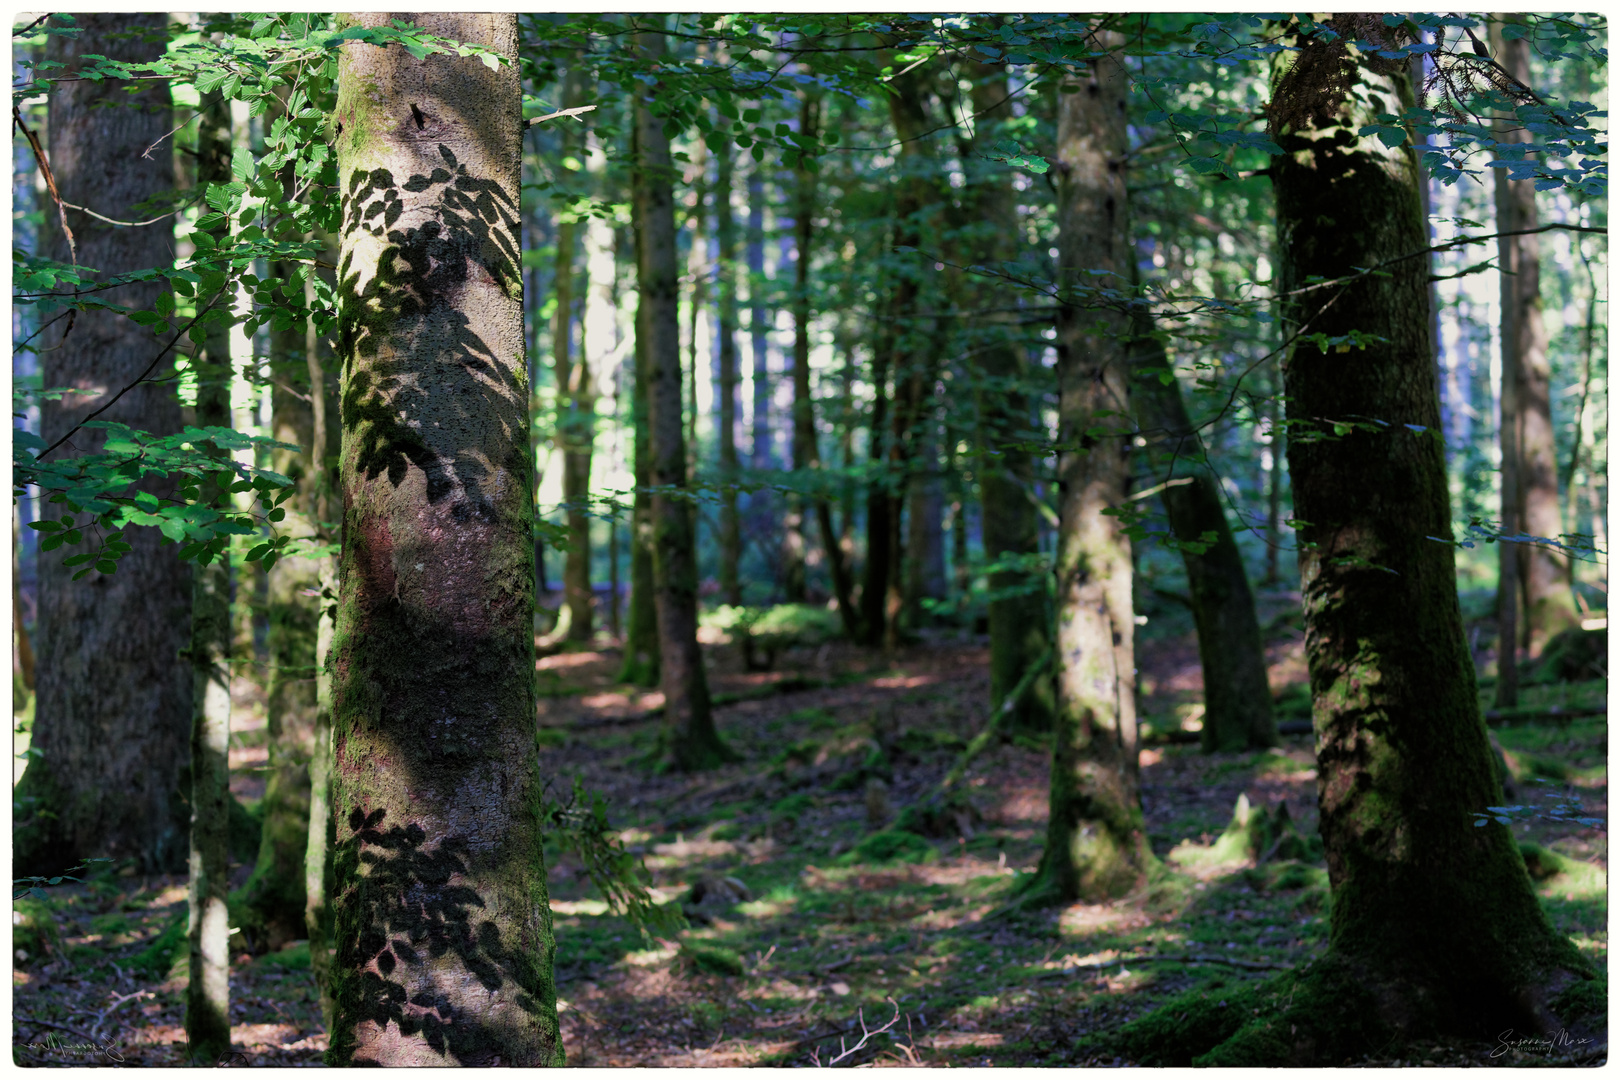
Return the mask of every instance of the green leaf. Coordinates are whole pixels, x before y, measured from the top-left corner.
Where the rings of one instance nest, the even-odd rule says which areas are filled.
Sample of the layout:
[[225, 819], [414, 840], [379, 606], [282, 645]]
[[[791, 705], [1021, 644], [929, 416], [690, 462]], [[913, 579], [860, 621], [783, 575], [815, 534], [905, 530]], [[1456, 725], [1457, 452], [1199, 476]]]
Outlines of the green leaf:
[[245, 181], [253, 176], [255, 172], [255, 166], [253, 156], [245, 147], [237, 146], [233, 151], [231, 164], [232, 174], [236, 179]]
[[480, 59], [491, 71], [498, 70], [500, 64], [500, 58], [495, 54], [491, 52], [485, 52], [480, 55]]

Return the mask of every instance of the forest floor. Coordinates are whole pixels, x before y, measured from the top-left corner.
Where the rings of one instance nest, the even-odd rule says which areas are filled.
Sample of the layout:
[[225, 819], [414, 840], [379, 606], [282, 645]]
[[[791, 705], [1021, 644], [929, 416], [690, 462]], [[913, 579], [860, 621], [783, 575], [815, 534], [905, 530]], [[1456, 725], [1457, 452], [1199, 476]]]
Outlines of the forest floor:
[[[950, 835], [927, 840], [884, 828], [937, 784], [988, 714], [987, 648], [982, 639], [943, 633], [888, 657], [835, 642], [787, 651], [769, 672], [747, 672], [735, 646], [708, 646], [718, 729], [743, 761], [696, 777], [656, 772], [647, 754], [657, 736], [659, 695], [614, 684], [616, 651], [560, 652], [540, 661], [542, 767], [565, 797], [576, 778], [603, 796], [624, 842], [646, 861], [656, 897], [675, 903], [701, 881], [711, 900], [689, 907], [689, 929], [649, 936], [606, 908], [573, 856], [549, 853], [560, 1020], [569, 1064], [585, 1067], [825, 1064], [885, 1024], [841, 1065], [1095, 1065], [1075, 1045], [1083, 1035], [1120, 1024], [1190, 986], [1261, 978], [1309, 961], [1326, 947], [1328, 882], [1322, 866], [1295, 862], [1258, 865], [1215, 844], [1241, 795], [1258, 807], [1285, 804], [1302, 833], [1314, 833], [1316, 796], [1310, 735], [1289, 736], [1272, 752], [1206, 755], [1184, 742], [1150, 746], [1142, 752], [1142, 788], [1152, 847], [1170, 870], [1157, 885], [1118, 902], [1000, 916], [1020, 875], [1034, 870], [1046, 826], [1047, 752], [1032, 740], [1001, 743], [973, 762], [963, 786], [973, 810]], [[173, 963], [173, 928], [185, 915], [185, 879], [143, 877], [108, 871], [17, 905], [14, 979], [15, 1059], [22, 1064], [180, 1064], [184, 1059], [184, 963]], [[273, 954], [239, 957], [233, 972], [233, 1033], [243, 1065], [318, 1065], [325, 1041], [303, 942]], [[1521, 778], [1518, 802], [1538, 805], [1567, 792], [1589, 816], [1606, 817], [1606, 720], [1600, 717], [1492, 729]], [[1513, 829], [1568, 858], [1536, 885], [1552, 922], [1601, 967], [1606, 961], [1606, 832], [1537, 819]], [[1139, 649], [1142, 716], [1153, 731], [1192, 728], [1202, 690], [1194, 638], [1184, 632], [1144, 638]], [[1367, 1064], [1557, 1064], [1546, 1056], [1454, 1041], [1409, 1048], [1403, 1060], [1369, 1057]], [[1282, 703], [1298, 700], [1304, 671], [1297, 620], [1269, 619], [1271, 674]], [[1529, 688], [1525, 702], [1602, 705], [1606, 688], [1602, 682]], [[240, 799], [257, 797], [252, 722], [232, 757]], [[237, 704], [250, 717], [263, 700], [244, 679]]]

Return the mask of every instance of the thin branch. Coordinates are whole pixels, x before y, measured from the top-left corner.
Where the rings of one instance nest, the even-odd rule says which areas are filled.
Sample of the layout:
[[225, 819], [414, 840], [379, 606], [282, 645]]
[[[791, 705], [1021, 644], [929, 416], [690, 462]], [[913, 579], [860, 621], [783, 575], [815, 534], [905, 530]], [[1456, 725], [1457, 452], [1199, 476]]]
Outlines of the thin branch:
[[29, 142], [34, 156], [46, 181], [49, 192], [58, 207], [60, 222], [69, 243], [71, 264], [77, 267], [76, 246], [73, 234], [67, 223], [64, 206], [46, 156], [37, 136], [30, 130], [21, 115], [19, 106], [14, 103], [13, 110], [14, 122], [22, 131]]
[[525, 122], [525, 126], [533, 126], [545, 121], [561, 117], [576, 117], [580, 114], [596, 110], [598, 106], [593, 104], [578, 107], [560, 110], [542, 116], [531, 118]]
[[61, 205], [70, 208], [81, 211], [93, 217], [113, 225], [125, 227], [140, 227], [164, 221], [178, 213], [186, 207], [179, 207], [155, 218], [139, 222], [123, 221], [104, 216], [84, 206], [62, 202]]
[[145, 381], [161, 360], [170, 352], [181, 337], [219, 302], [225, 291], [221, 289], [207, 305], [173, 335], [138, 378], [124, 387], [105, 404], [77, 423], [56, 441], [35, 457], [36, 462], [42, 460], [50, 453], [59, 447], [87, 423], [109, 408], [130, 390]]

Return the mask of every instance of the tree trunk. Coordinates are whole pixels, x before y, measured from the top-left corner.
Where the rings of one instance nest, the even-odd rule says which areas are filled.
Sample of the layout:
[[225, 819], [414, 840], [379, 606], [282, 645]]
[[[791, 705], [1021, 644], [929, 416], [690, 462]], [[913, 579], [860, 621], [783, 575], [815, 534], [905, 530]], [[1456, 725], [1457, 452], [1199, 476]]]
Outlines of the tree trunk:
[[[1505, 508], [1503, 531], [1557, 539], [1564, 530], [1559, 498], [1557, 457], [1551, 408], [1551, 373], [1541, 297], [1538, 235], [1502, 236], [1498, 241], [1501, 281], [1503, 382], [1513, 379], [1514, 527], [1508, 528]], [[1549, 638], [1580, 623], [1570, 586], [1569, 560], [1553, 549], [1537, 544], [1501, 544], [1501, 557], [1515, 556], [1524, 622], [1519, 634], [1530, 658], [1538, 657]], [[1495, 169], [1497, 232], [1514, 232], [1538, 227], [1534, 180], [1509, 180], [1506, 169]], [[1505, 69], [1523, 84], [1530, 85], [1529, 43], [1524, 37], [1505, 39], [1504, 24], [1523, 26], [1523, 16], [1507, 16], [1491, 23], [1491, 49]], [[1521, 123], [1513, 122], [1496, 135], [1504, 142], [1533, 142], [1535, 136]], [[1504, 493], [1507, 485], [1507, 440], [1504, 436]]]
[[[593, 596], [590, 578], [591, 561], [589, 501], [594, 433], [595, 392], [587, 352], [581, 347], [577, 361], [572, 356], [573, 334], [576, 222], [568, 215], [557, 223], [556, 302], [553, 348], [558, 418], [556, 441], [563, 454], [563, 487], [569, 542], [564, 569], [564, 595], [570, 613], [566, 640], [588, 644], [593, 634]], [[575, 108], [585, 103], [586, 82], [581, 58], [575, 58], [564, 81], [562, 108]], [[580, 156], [582, 145], [580, 129], [565, 122], [561, 132], [560, 157]]]
[[403, 18], [446, 38], [485, 46], [504, 59], [494, 71], [474, 57], [413, 57], [401, 48], [351, 44], [339, 59], [336, 154], [343, 191], [339, 356], [344, 366], [342, 479], [345, 508], [338, 619], [333, 646], [333, 1000], [330, 1065], [562, 1065], [552, 972], [554, 946], [543, 863], [542, 786], [534, 734], [532, 500], [519, 250], [521, 107], [514, 15], [367, 13], [351, 17], [366, 26]]
[[[929, 481], [912, 476], [920, 461], [931, 475], [938, 469], [927, 457], [937, 448], [929, 435], [937, 358], [932, 334], [925, 330], [918, 312], [923, 270], [918, 256], [899, 267], [893, 299], [895, 404], [889, 450], [888, 564], [882, 606], [882, 641], [886, 650], [897, 648], [906, 609], [905, 557], [916, 559], [922, 552], [905, 552], [900, 537], [901, 516], [913, 488]], [[894, 210], [895, 229], [894, 248], [921, 248], [936, 198], [937, 167], [926, 135], [929, 124], [924, 73], [915, 71], [893, 79], [889, 107], [897, 139], [902, 140]], [[912, 508], [912, 522], [921, 521], [919, 539], [926, 542], [930, 534], [928, 523], [931, 519], [937, 547], [938, 501], [923, 494]]]
[[[242, 890], [243, 926], [255, 951], [276, 951], [287, 942], [305, 937], [307, 900], [304, 887], [310, 808], [310, 765], [315, 745], [316, 684], [315, 679], [320, 566], [316, 560], [296, 556], [278, 561], [269, 573], [268, 644], [270, 660], [267, 706], [269, 769], [264, 799], [260, 848], [252, 875]], [[282, 506], [288, 512], [279, 528], [296, 538], [316, 537], [315, 497], [321, 478], [315, 455], [312, 397], [294, 388], [294, 367], [302, 384], [309, 370], [302, 327], [271, 333], [272, 437], [304, 449], [272, 451], [271, 468], [294, 480], [297, 495]], [[294, 267], [278, 262], [273, 275], [285, 280]]]
[[1274, 746], [1278, 744], [1261, 635], [1247, 573], [1222, 504], [1219, 485], [1200, 439], [1187, 414], [1176, 377], [1150, 319], [1142, 315], [1134, 321], [1131, 394], [1134, 417], [1149, 446], [1153, 485], [1161, 487], [1160, 496], [1175, 539], [1184, 545], [1181, 550], [1197, 633], [1204, 684], [1203, 750], [1207, 753]]
[[[1342, 45], [1311, 41], [1275, 79], [1271, 122], [1284, 153], [1271, 164], [1281, 251], [1278, 285], [1287, 327], [1309, 333], [1379, 335], [1362, 350], [1346, 356], [1301, 344], [1286, 365], [1290, 469], [1299, 527], [1301, 578], [1319, 768], [1320, 819], [1333, 895], [1330, 954], [1300, 980], [1324, 980], [1341, 971], [1371, 999], [1344, 1005], [1408, 1035], [1428, 1029], [1491, 1037], [1508, 1028], [1535, 1030], [1549, 1022], [1540, 994], [1559, 970], [1587, 975], [1590, 965], [1547, 924], [1509, 830], [1494, 823], [1477, 828], [1469, 815], [1501, 801], [1457, 601], [1449, 506], [1427, 324], [1425, 263], [1411, 258], [1343, 287], [1305, 291], [1307, 281], [1340, 278], [1426, 248], [1418, 162], [1410, 144], [1391, 149], [1355, 132], [1379, 113], [1410, 109], [1414, 97], [1405, 65], [1351, 59]], [[1370, 1049], [1336, 1044], [1327, 1032], [1344, 1026], [1319, 1016], [1318, 1060]], [[1311, 1053], [1302, 1023], [1298, 1039], [1278, 1028], [1280, 1039], [1302, 1057]], [[1320, 89], [1342, 79], [1355, 96], [1330, 99]], [[1360, 425], [1336, 436], [1330, 422], [1355, 420]]]
[[[635, 318], [632, 389], [633, 467], [635, 488], [630, 525], [631, 566], [629, 614], [623, 661], [617, 680], [646, 688], [660, 683], [661, 668], [655, 600], [651, 506], [651, 439], [649, 413], [649, 355], [650, 334], [646, 321], [650, 309], [639, 299]], [[642, 203], [633, 199], [631, 208], [635, 258], [638, 271], [642, 264], [645, 232]], [[631, 156], [633, 161], [639, 158], [640, 136], [639, 126], [631, 124]]]
[[[652, 113], [650, 94], [636, 97], [634, 112], [639, 145], [634, 184], [643, 236], [640, 252], [641, 328], [647, 332], [647, 369], [652, 497], [654, 583], [665, 720], [665, 758], [669, 766], [683, 771], [708, 768], [732, 758], [714, 728], [703, 658], [697, 640], [697, 580], [691, 502], [687, 500], [677, 299], [678, 276], [669, 144], [661, 119]], [[662, 31], [639, 32], [636, 42], [655, 67], [665, 52]]]
[[[768, 306], [770, 283], [766, 276], [764, 230], [767, 199], [764, 164], [756, 163], [750, 170], [747, 185], [749, 212], [746, 228], [745, 253], [749, 284], [749, 327], [753, 367], [750, 466], [755, 472], [776, 468], [771, 423], [773, 387], [769, 365], [769, 331], [771, 327], [771, 310]], [[766, 488], [751, 492], [748, 503], [748, 533], [768, 551], [767, 538], [775, 534], [774, 493]], [[767, 591], [774, 596], [777, 583], [775, 560], [771, 559], [768, 564], [772, 576]]]
[[[315, 703], [311, 757], [309, 767], [310, 793], [305, 854], [305, 926], [310, 948], [311, 967], [320, 1000], [324, 1026], [330, 1031], [334, 1017], [330, 978], [332, 953], [331, 912], [327, 902], [334, 823], [331, 811], [333, 689], [329, 661], [335, 631], [339, 596], [336, 560], [328, 554], [316, 560], [318, 566], [316, 639], [314, 663]], [[335, 519], [341, 517], [342, 509], [336, 498], [338, 479], [332, 466], [337, 461], [333, 436], [337, 429], [337, 380], [327, 380], [315, 325], [306, 323], [305, 351], [311, 388], [312, 420], [311, 470], [318, 476], [312, 498], [315, 533], [322, 542], [337, 538]], [[313, 309], [315, 297], [312, 280], [306, 280], [305, 301]]]
[[[809, 363], [811, 304], [809, 276], [816, 190], [816, 172], [802, 157], [795, 171], [794, 234], [796, 252], [795, 281], [792, 303], [794, 326], [792, 386], [792, 466], [799, 486], [809, 481], [809, 472], [819, 461]], [[791, 603], [804, 603], [806, 591], [806, 505], [812, 500], [801, 490], [787, 496], [784, 516], [783, 585], [785, 599]], [[799, 133], [803, 139], [817, 138], [821, 108], [820, 98], [809, 94], [800, 94]]]
[[737, 491], [740, 467], [736, 441], [738, 370], [737, 342], [738, 314], [736, 279], [736, 229], [731, 203], [733, 171], [733, 147], [723, 138], [717, 150], [715, 206], [718, 247], [719, 337], [718, 417], [720, 470], [722, 487], [720, 542], [720, 590], [727, 605], [740, 606], [742, 601], [739, 567], [742, 546]]
[[[135, 860], [144, 872], [178, 869], [186, 860], [187, 800], [180, 786], [193, 710], [191, 666], [179, 658], [190, 637], [193, 574], [155, 528], [129, 528], [124, 535], [131, 547], [112, 576], [93, 572], [74, 582], [75, 568], [62, 567], [71, 547], [40, 557], [36, 716], [31, 745], [38, 752], [15, 791], [13, 868], [18, 875], [56, 873], [91, 855]], [[130, 84], [111, 81], [64, 82], [51, 93], [46, 150], [63, 199], [120, 220], [141, 220], [136, 204], [177, 186], [170, 154], [141, 155], [175, 125], [166, 81]], [[42, 437], [51, 444], [139, 377], [162, 346], [160, 336], [109, 310], [78, 312], [69, 334], [42, 353], [43, 385], [96, 390], [41, 404]], [[163, 225], [128, 228], [109, 225], [81, 211], [68, 210], [79, 265], [108, 276], [170, 264], [172, 234]], [[92, 14], [79, 16], [80, 36], [51, 36], [47, 57], [73, 71], [85, 53], [146, 62], [160, 52], [140, 35], [163, 33], [163, 15]], [[164, 366], [97, 417], [161, 435], [180, 429], [180, 408]], [[147, 281], [100, 293], [98, 298], [137, 309], [152, 308], [163, 285]], [[46, 253], [67, 263], [72, 258], [53, 211], [45, 215]], [[87, 428], [55, 455], [98, 452], [105, 435]], [[147, 488], [166, 496], [175, 481], [155, 479]]]
[[872, 469], [867, 495], [867, 555], [860, 605], [863, 642], [874, 649], [884, 644], [886, 624], [885, 603], [889, 587], [894, 508], [889, 469], [889, 370], [895, 336], [891, 317], [877, 319], [872, 366], [873, 400], [868, 429], [869, 459]]
[[[188, 868], [188, 976], [185, 1029], [192, 1062], [217, 1063], [230, 1048], [229, 987], [229, 818], [230, 802], [228, 753], [231, 713], [231, 575], [228, 554], [194, 570], [190, 652], [192, 679], [190, 858]], [[200, 355], [194, 357], [197, 379], [195, 422], [199, 427], [231, 427], [230, 398], [232, 375], [228, 328], [221, 322], [208, 324]], [[202, 95], [198, 117], [197, 186], [230, 182], [230, 114], [228, 102], [216, 92]], [[202, 493], [212, 501], [223, 494], [215, 482]], [[222, 240], [227, 230], [223, 223], [214, 233]]]
[[[1042, 436], [1036, 432], [1026, 388], [1027, 362], [1014, 313], [992, 313], [981, 322], [981, 332], [988, 336], [977, 356], [978, 411], [981, 427], [978, 473], [984, 557], [993, 569], [988, 573], [991, 701], [999, 704], [1052, 644], [1044, 577], [1028, 564], [1039, 553], [1037, 508], [1033, 499], [1033, 467], [1029, 451], [1017, 448]], [[965, 215], [973, 231], [972, 261], [990, 266], [1016, 257], [1020, 224], [1009, 172], [1001, 167], [987, 168], [982, 155], [999, 136], [999, 126], [1012, 112], [1006, 71], [998, 65], [973, 63], [968, 70], [973, 83], [971, 102], [976, 117], [973, 139], [963, 160], [968, 202]], [[1043, 674], [1003, 720], [1004, 731], [1033, 733], [1051, 730], [1054, 707], [1054, 681]], [[1007, 307], [1006, 290], [976, 289], [987, 307]]]
[[1068, 80], [1077, 92], [1061, 94], [1058, 107], [1057, 167], [1058, 171], [1059, 286], [1066, 291], [1057, 319], [1059, 401], [1059, 532], [1056, 559], [1057, 708], [1054, 729], [1048, 833], [1040, 867], [1027, 895], [1030, 901], [1063, 902], [1119, 896], [1139, 883], [1154, 861], [1147, 843], [1139, 796], [1135, 705], [1131, 551], [1119, 519], [1103, 512], [1123, 504], [1129, 477], [1127, 433], [1097, 413], [1127, 409], [1127, 321], [1119, 313], [1087, 304], [1070, 290], [1092, 284], [1087, 271], [1105, 271], [1127, 280], [1132, 265], [1125, 179], [1127, 78], [1119, 33], [1102, 33], [1102, 46], [1114, 50]]

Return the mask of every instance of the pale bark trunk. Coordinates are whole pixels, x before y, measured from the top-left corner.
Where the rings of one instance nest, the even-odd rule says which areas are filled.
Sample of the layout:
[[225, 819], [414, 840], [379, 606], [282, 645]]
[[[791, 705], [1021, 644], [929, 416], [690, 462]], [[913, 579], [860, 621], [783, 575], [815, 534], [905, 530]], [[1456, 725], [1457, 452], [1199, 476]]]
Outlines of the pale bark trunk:
[[[1121, 314], [1069, 299], [1058, 311], [1060, 521], [1056, 562], [1057, 626], [1057, 690], [1048, 832], [1040, 869], [1031, 886], [1030, 900], [1068, 901], [1118, 896], [1136, 886], [1154, 861], [1147, 842], [1139, 796], [1135, 705], [1131, 549], [1118, 518], [1103, 513], [1124, 503], [1129, 476], [1127, 431], [1096, 436], [1092, 429], [1118, 427], [1096, 414], [1128, 409], [1127, 321]], [[1067, 290], [1093, 283], [1086, 271], [1106, 271], [1129, 280], [1131, 255], [1125, 175], [1127, 78], [1119, 33], [1105, 33], [1102, 44], [1114, 51], [1090, 62], [1089, 71], [1070, 79], [1077, 92], [1059, 96], [1057, 153], [1060, 286]]]
[[514, 15], [365, 13], [351, 18], [366, 26], [405, 19], [450, 39], [486, 46], [504, 59], [495, 71], [474, 58], [434, 55], [418, 60], [400, 48], [351, 44], [340, 58], [336, 153], [343, 194], [339, 353], [344, 368], [342, 478], [345, 508], [338, 619], [333, 644], [333, 991], [330, 1064], [551, 1066], [563, 1063], [552, 974], [554, 946], [545, 881], [540, 764], [534, 737], [532, 500], [519, 250], [521, 107]]
[[[331, 918], [327, 898], [333, 823], [330, 798], [332, 763], [332, 684], [329, 661], [336, 624], [338, 597], [337, 561], [328, 554], [318, 559], [317, 614], [314, 663], [315, 701], [311, 757], [309, 765], [310, 794], [304, 869], [305, 895], [304, 923], [325, 1027], [330, 1031], [333, 1015], [330, 979], [331, 957]], [[305, 326], [305, 352], [311, 388], [312, 422], [311, 469], [318, 478], [313, 490], [312, 507], [317, 537], [328, 542], [335, 537], [342, 508], [335, 498], [339, 482], [334, 470], [337, 427], [338, 410], [337, 380], [327, 380], [318, 336], [313, 321]], [[306, 279], [305, 301], [313, 309], [316, 300], [312, 279]]]
[[[191, 645], [193, 707], [191, 737], [192, 811], [188, 873], [188, 978], [185, 1027], [192, 1060], [209, 1066], [230, 1049], [229, 988], [229, 788], [228, 750], [231, 715], [230, 563], [225, 556], [208, 565], [194, 569]], [[195, 358], [197, 374], [196, 425], [231, 427], [229, 332], [222, 323], [209, 324], [200, 355]], [[219, 94], [202, 95], [198, 125], [197, 183], [229, 183], [231, 146], [229, 105]], [[218, 498], [218, 488], [210, 483], [207, 497]]]
[[[179, 657], [188, 642], [193, 575], [155, 528], [130, 528], [125, 537], [132, 546], [111, 576], [93, 572], [74, 582], [76, 569], [60, 565], [76, 549], [60, 548], [39, 558], [38, 685], [32, 748], [38, 752], [15, 791], [14, 870], [18, 873], [55, 873], [90, 855], [135, 860], [146, 872], [178, 869], [186, 861], [188, 824], [180, 784], [192, 714], [191, 666]], [[169, 154], [141, 155], [174, 126], [167, 83], [144, 82], [133, 96], [117, 80], [66, 82], [52, 91], [46, 151], [63, 199], [120, 220], [140, 220], [134, 206], [177, 185]], [[41, 405], [42, 437], [52, 444], [139, 376], [162, 346], [158, 335], [109, 310], [79, 312], [66, 339], [43, 342], [43, 385], [95, 390]], [[128, 228], [109, 225], [78, 210], [66, 211], [77, 245], [77, 263], [107, 276], [170, 264], [172, 236], [162, 225]], [[159, 47], [142, 41], [143, 34], [162, 34], [162, 15], [93, 14], [79, 16], [79, 37], [51, 36], [47, 57], [72, 71], [87, 52], [133, 61], [154, 59]], [[164, 366], [97, 417], [168, 435], [180, 428], [180, 408]], [[149, 281], [102, 292], [98, 298], [139, 309], [152, 307], [163, 286]], [[66, 263], [71, 255], [53, 212], [46, 214], [46, 253]], [[105, 435], [88, 428], [51, 456], [98, 452]], [[151, 489], [167, 495], [175, 485], [173, 479], [156, 481]]]

